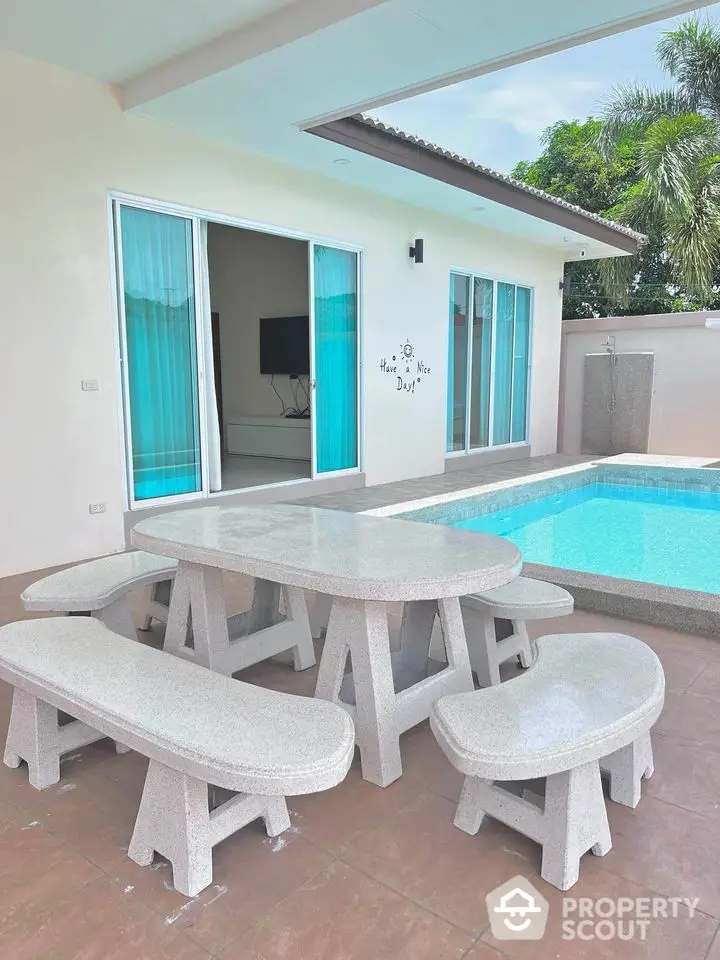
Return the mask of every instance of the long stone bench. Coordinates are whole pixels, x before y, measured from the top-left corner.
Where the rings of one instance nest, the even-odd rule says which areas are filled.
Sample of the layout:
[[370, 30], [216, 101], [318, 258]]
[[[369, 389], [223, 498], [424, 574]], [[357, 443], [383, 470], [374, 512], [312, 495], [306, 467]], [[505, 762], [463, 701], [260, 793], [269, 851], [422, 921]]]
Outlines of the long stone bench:
[[[354, 728], [345, 710], [328, 702], [285, 694], [243, 683], [112, 633], [94, 618], [46, 618], [9, 624], [0, 628], [0, 676], [15, 687], [4, 761], [10, 768], [27, 761], [31, 785], [41, 789], [59, 781], [61, 754], [106, 736], [122, 742], [151, 759], [128, 856], [140, 865], [150, 865], [156, 852], [171, 861], [176, 889], [191, 897], [212, 882], [212, 847], [251, 821], [262, 818], [271, 837], [290, 827], [284, 796], [329, 790], [345, 777], [354, 753]], [[208, 800], [208, 784], [235, 791], [237, 795], [210, 812]], [[59, 709], [78, 719], [59, 727]]]
[[[103, 621], [110, 630], [134, 640], [136, 636], [128, 594], [141, 587], [148, 590], [142, 626], [147, 629], [152, 618], [166, 622], [169, 602], [169, 583], [175, 577], [178, 561], [139, 550], [103, 557], [73, 566], [41, 579], [26, 588], [21, 597], [24, 608], [31, 612], [51, 612], [73, 614], [87, 613]], [[163, 590], [165, 595], [159, 595], [157, 590]]]
[[[664, 674], [658, 658], [647, 645], [627, 635], [597, 633], [548, 636], [537, 641], [538, 656], [532, 670], [504, 683], [486, 689], [443, 697], [434, 705], [430, 725], [446, 757], [466, 777], [454, 824], [467, 833], [477, 834], [486, 813], [543, 845], [541, 877], [563, 891], [578, 881], [580, 857], [589, 850], [600, 857], [612, 848], [601, 781], [600, 766], [609, 772], [611, 798], [633, 807], [639, 798], [641, 780], [654, 772], [649, 731], [661, 712], [664, 700]], [[512, 786], [545, 777], [544, 796], [521, 788], [517, 796]]]

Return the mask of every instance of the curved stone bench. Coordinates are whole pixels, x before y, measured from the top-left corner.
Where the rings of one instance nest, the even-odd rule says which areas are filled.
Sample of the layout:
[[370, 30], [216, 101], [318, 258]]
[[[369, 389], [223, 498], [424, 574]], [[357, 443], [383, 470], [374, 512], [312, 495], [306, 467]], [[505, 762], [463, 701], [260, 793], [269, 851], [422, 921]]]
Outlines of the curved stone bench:
[[[149, 628], [151, 618], [167, 622], [167, 610], [169, 603], [169, 590], [166, 586], [175, 576], [179, 561], [141, 551], [132, 551], [99, 558], [73, 566], [37, 581], [25, 589], [21, 596], [24, 609], [33, 612], [52, 612], [74, 614], [89, 614], [103, 621], [110, 630], [132, 639], [137, 639], [128, 595], [133, 590], [145, 587], [149, 589], [143, 629]], [[165, 590], [165, 596], [156, 594], [158, 589]]]
[[[597, 633], [550, 636], [537, 640], [538, 658], [532, 670], [505, 683], [483, 690], [444, 697], [437, 702], [430, 717], [431, 728], [448, 760], [466, 777], [454, 824], [471, 835], [478, 831], [486, 813], [543, 845], [541, 877], [563, 891], [578, 881], [580, 857], [590, 849], [595, 855], [604, 855], [612, 848], [600, 776], [600, 760], [611, 776], [611, 797], [634, 807], [639, 797], [640, 779], [652, 774], [652, 754], [649, 732], [661, 712], [664, 700], [664, 674], [658, 658], [647, 645], [629, 636]], [[535, 779], [546, 778], [544, 802], [541, 807], [500, 783]]]
[[[280, 693], [238, 681], [112, 633], [93, 618], [47, 618], [9, 624], [0, 628], [0, 676], [15, 687], [4, 762], [14, 768], [27, 761], [31, 785], [41, 789], [59, 781], [61, 754], [106, 736], [123, 742], [151, 759], [128, 856], [140, 865], [150, 865], [156, 851], [171, 861], [176, 889], [191, 897], [212, 882], [212, 846], [260, 816], [272, 837], [290, 827], [284, 796], [322, 791], [337, 785], [346, 775], [354, 752], [354, 727], [343, 708], [327, 702]], [[208, 809], [208, 783], [239, 793], [210, 813]], [[77, 721], [58, 727], [58, 709], [71, 714]]]
[[[461, 602], [471, 664], [481, 687], [500, 684], [500, 664], [517, 655], [523, 667], [528, 668], [534, 660], [534, 647], [527, 632], [526, 621], [559, 617], [572, 614], [574, 606], [573, 598], [568, 591], [552, 583], [525, 577], [519, 577], [505, 585], [486, 592], [464, 597]], [[512, 622], [512, 633], [503, 639], [497, 640], [496, 618]]]

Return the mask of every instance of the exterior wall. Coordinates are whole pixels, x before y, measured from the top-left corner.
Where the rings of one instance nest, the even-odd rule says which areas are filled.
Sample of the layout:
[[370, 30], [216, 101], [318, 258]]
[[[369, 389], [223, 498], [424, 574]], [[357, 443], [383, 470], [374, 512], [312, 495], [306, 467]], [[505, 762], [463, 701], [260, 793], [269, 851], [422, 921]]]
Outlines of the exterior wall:
[[[0, 576], [103, 554], [124, 548], [123, 446], [116, 358], [116, 322], [108, 223], [108, 190], [118, 190], [364, 247], [364, 469], [369, 484], [443, 472], [445, 456], [449, 271], [453, 266], [514, 280], [536, 287], [530, 430], [533, 454], [555, 452], [559, 371], [561, 254], [414, 207], [122, 114], [111, 89], [73, 74], [4, 51], [0, 53], [0, 123], [5, 147], [0, 153], [0, 322], [0, 414], [5, 468], [0, 473], [1, 532]], [[409, 337], [418, 359], [431, 369], [413, 393], [396, 391], [396, 378], [381, 371], [381, 361], [392, 356]], [[426, 240], [425, 264], [416, 265], [408, 259], [408, 242], [418, 235]], [[98, 379], [99, 392], [81, 392], [82, 379]], [[89, 515], [91, 502], [106, 503], [105, 513]]]
[[[260, 374], [259, 317], [307, 315], [309, 310], [308, 247], [307, 242], [210, 223], [208, 227], [208, 250], [211, 308], [219, 313], [224, 415], [226, 419], [236, 415], [277, 416], [281, 414], [280, 402], [272, 389], [269, 376]], [[275, 376], [275, 386], [287, 406], [293, 403], [288, 377]]]
[[603, 351], [602, 343], [609, 336], [615, 336], [617, 353], [652, 353], [654, 357], [653, 389], [650, 416], [648, 452], [658, 454], [720, 457], [720, 330], [706, 329], [705, 321], [711, 313], [694, 313], [568, 321], [563, 323], [563, 366], [560, 406], [560, 449], [567, 454], [582, 453], [583, 368], [585, 355]]

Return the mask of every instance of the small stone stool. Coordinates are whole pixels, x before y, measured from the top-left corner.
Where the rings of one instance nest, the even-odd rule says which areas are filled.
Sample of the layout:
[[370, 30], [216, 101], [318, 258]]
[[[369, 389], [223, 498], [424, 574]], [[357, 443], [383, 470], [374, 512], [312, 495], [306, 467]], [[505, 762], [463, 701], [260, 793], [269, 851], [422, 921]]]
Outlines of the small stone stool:
[[[573, 598], [569, 592], [555, 584], [524, 577], [519, 577], [505, 585], [486, 592], [464, 597], [461, 602], [471, 664], [480, 686], [485, 687], [500, 684], [500, 664], [515, 656], [519, 657], [523, 668], [529, 668], [534, 660], [534, 649], [527, 630], [526, 621], [552, 618], [572, 614], [574, 606]], [[511, 621], [513, 633], [503, 639], [497, 640], [495, 619]]]
[[[478, 832], [486, 813], [542, 845], [542, 878], [561, 890], [568, 890], [578, 880], [580, 859], [588, 850], [601, 857], [612, 848], [601, 780], [601, 765], [609, 771], [611, 797], [632, 806], [639, 797], [641, 778], [650, 776], [653, 769], [649, 731], [663, 708], [665, 683], [662, 667], [654, 652], [643, 642], [625, 635], [600, 633], [547, 636], [537, 641], [538, 654], [534, 669], [505, 683], [483, 690], [440, 697], [430, 716], [430, 726], [449, 762], [466, 776], [454, 824], [471, 835]], [[522, 781], [545, 778], [544, 797], [522, 790]]]

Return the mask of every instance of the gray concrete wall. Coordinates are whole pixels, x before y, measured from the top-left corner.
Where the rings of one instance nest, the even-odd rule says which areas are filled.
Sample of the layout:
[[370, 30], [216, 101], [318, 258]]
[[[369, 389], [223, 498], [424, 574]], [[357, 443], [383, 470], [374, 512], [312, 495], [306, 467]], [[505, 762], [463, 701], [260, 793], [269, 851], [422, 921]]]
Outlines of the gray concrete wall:
[[[720, 317], [718, 313], [698, 312], [650, 316], [590, 319], [564, 322], [559, 413], [559, 451], [570, 454], [605, 452], [593, 448], [609, 441], [609, 423], [604, 423], [602, 412], [604, 394], [600, 386], [604, 357], [598, 357], [598, 384], [590, 390], [596, 400], [586, 405], [586, 355], [604, 353], [607, 337], [614, 337], [617, 356], [651, 354], [653, 361], [651, 375], [645, 369], [650, 361], [618, 361], [629, 366], [620, 377], [615, 430], [615, 452], [645, 452], [661, 454], [720, 458], [720, 330], [706, 327], [706, 320]], [[648, 375], [652, 381], [650, 409], [645, 405]], [[646, 451], [637, 445], [647, 430]], [[590, 433], [583, 439], [584, 421]]]

